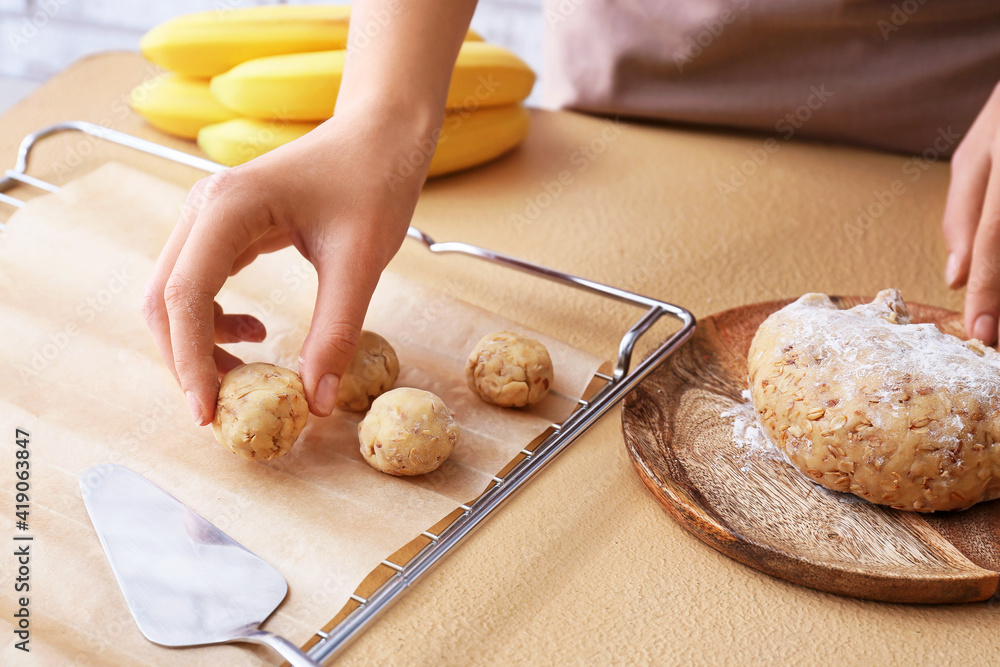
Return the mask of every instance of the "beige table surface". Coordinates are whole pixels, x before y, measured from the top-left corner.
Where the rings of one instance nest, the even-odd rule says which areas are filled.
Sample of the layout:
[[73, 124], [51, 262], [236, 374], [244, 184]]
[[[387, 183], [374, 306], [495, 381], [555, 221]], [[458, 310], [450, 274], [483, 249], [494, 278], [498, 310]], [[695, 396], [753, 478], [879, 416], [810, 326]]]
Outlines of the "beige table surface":
[[[869, 295], [886, 286], [898, 286], [909, 299], [960, 309], [961, 299], [943, 286], [944, 247], [938, 230], [948, 179], [947, 164], [919, 165], [901, 157], [839, 147], [670, 128], [631, 125], [574, 114], [538, 111], [527, 142], [509, 157], [491, 166], [428, 184], [413, 223], [440, 240], [468, 241], [684, 305], [700, 316], [738, 305], [813, 291]], [[637, 479], [623, 445], [618, 409], [600, 422], [342, 654], [342, 664], [808, 664], [835, 661], [851, 664], [988, 664], [1000, 649], [1000, 607], [995, 602], [948, 607], [891, 605], [841, 598], [787, 584], [727, 559], [687, 534], [664, 512]], [[462, 259], [434, 258], [409, 241], [392, 265], [396, 271], [608, 357], [636, 311]], [[18, 142], [28, 132], [61, 120], [88, 120], [193, 151], [193, 145], [167, 139], [127, 111], [128, 90], [155, 72], [135, 54], [106, 54], [78, 62], [0, 117], [0, 164], [12, 167]], [[113, 158], [187, 186], [198, 174], [77, 135], [45, 143], [29, 173], [60, 182]], [[861, 207], [876, 214], [852, 231]], [[718, 183], [738, 183], [729, 193]]]

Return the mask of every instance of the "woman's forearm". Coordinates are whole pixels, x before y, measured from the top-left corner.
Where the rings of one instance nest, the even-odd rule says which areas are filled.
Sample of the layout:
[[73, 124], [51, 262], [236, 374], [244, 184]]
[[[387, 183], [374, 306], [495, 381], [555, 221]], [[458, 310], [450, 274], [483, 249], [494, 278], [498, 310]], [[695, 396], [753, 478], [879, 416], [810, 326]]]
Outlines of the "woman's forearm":
[[475, 0], [360, 0], [353, 5], [348, 44], [348, 56], [335, 113], [356, 117], [366, 115], [379, 122], [405, 126], [421, 134], [428, 134], [439, 128], [454, 64], [467, 32], [476, 4]]

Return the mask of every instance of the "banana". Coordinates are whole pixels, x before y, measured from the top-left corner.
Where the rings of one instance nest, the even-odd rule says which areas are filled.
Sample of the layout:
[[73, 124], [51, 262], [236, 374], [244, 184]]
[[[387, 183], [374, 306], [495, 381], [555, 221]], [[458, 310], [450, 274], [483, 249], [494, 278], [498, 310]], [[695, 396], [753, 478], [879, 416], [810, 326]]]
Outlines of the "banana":
[[[256, 118], [295, 121], [318, 121], [332, 117], [346, 60], [346, 50], [280, 55], [248, 61], [212, 79], [211, 91], [219, 102], [242, 115]], [[470, 109], [511, 104], [522, 100], [529, 95], [535, 80], [534, 72], [516, 55], [502, 47], [484, 42], [465, 42], [462, 46], [453, 73], [446, 103], [448, 109]]]
[[[529, 113], [520, 103], [470, 111], [460, 110], [446, 114], [437, 146], [430, 164], [428, 176], [432, 177], [460, 171], [496, 159], [521, 143], [527, 135], [529, 127]], [[400, 161], [396, 176], [404, 176], [407, 164], [414, 163], [411, 155], [406, 160]]]
[[[530, 115], [520, 103], [469, 111], [457, 111], [446, 114], [437, 146], [429, 164], [429, 176], [437, 176], [469, 168], [495, 159], [518, 145], [527, 135]], [[316, 127], [319, 123], [270, 121], [242, 118], [204, 127], [198, 134], [198, 145], [209, 158], [227, 166], [236, 166], [304, 135]], [[423, 163], [427, 155], [418, 149], [399, 160], [396, 170], [385, 177], [390, 181], [401, 181]]]
[[[140, 41], [140, 49], [148, 60], [167, 69], [187, 76], [206, 78], [220, 74], [247, 60], [281, 54], [346, 49], [350, 6], [320, 5], [273, 5], [236, 9], [223, 9], [179, 16], [151, 29]], [[467, 40], [482, 40], [479, 35], [470, 30]], [[381, 26], [381, 17], [375, 16], [373, 27]]]
[[192, 77], [210, 77], [221, 73], [246, 60], [275, 54], [346, 48], [350, 6], [308, 6], [276, 5], [195, 13], [177, 17], [154, 27], [140, 40], [140, 50], [147, 59], [169, 70]]
[[267, 121], [245, 118], [238, 118], [205, 127], [198, 133], [197, 141], [199, 148], [212, 160], [229, 167], [244, 163], [269, 151], [303, 136], [316, 127], [318, 123]]
[[[242, 63], [231, 70], [212, 79], [211, 91], [219, 102], [243, 116], [294, 121], [318, 121], [332, 117], [346, 61], [346, 50], [331, 51], [283, 55], [261, 58]], [[465, 42], [462, 46], [453, 72], [446, 103], [448, 109], [471, 109], [511, 104], [522, 100], [529, 95], [535, 80], [534, 72], [515, 54], [502, 47], [484, 42]]]
[[202, 127], [234, 119], [237, 115], [217, 102], [210, 92], [208, 80], [191, 79], [167, 72], [143, 83], [131, 91], [130, 106], [153, 126], [169, 134], [194, 140]]

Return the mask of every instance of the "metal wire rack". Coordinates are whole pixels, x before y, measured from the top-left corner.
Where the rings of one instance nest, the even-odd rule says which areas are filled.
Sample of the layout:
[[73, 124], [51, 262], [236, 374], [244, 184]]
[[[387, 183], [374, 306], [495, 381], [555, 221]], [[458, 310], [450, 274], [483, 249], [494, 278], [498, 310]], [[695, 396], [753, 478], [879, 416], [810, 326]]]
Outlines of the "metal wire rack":
[[[388, 575], [367, 595], [355, 593], [340, 614], [305, 645], [309, 656], [318, 662], [327, 661], [342, 649], [447, 554], [461, 543], [512, 496], [607, 412], [693, 334], [696, 325], [694, 316], [685, 309], [670, 303], [569, 274], [462, 242], [438, 242], [412, 226], [407, 237], [421, 243], [433, 254], [458, 254], [474, 257], [642, 309], [643, 313], [620, 339], [613, 374], [596, 373], [598, 388], [561, 424], [553, 424], [540, 442], [521, 450], [514, 460], [495, 476], [482, 494], [439, 522], [437, 533], [428, 530], [417, 536], [412, 554], [400, 563], [387, 559], [381, 563]], [[7, 193], [13, 186], [23, 185], [49, 192], [59, 191], [57, 186], [27, 174], [32, 149], [43, 139], [58, 133], [75, 131], [211, 173], [225, 170], [223, 165], [120, 132], [87, 122], [71, 121], [49, 126], [25, 137], [20, 146], [14, 168], [6, 171], [0, 183], [0, 202], [20, 209], [26, 202]], [[633, 367], [632, 356], [636, 345], [651, 327], [665, 317], [679, 321], [680, 327], [655, 348], [647, 357]]]

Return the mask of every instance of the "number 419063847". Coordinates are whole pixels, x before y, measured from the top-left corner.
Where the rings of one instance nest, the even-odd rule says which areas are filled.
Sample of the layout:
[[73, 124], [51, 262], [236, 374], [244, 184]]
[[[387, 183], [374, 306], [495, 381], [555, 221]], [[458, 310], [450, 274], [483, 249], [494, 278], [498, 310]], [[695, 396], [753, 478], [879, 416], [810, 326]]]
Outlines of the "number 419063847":
[[15, 435], [16, 453], [15, 471], [16, 483], [15, 508], [18, 521], [18, 527], [23, 530], [27, 529], [27, 523], [29, 512], [29, 497], [28, 492], [30, 488], [29, 477], [29, 461], [30, 453], [28, 446], [30, 439], [30, 434], [25, 430], [18, 428]]

